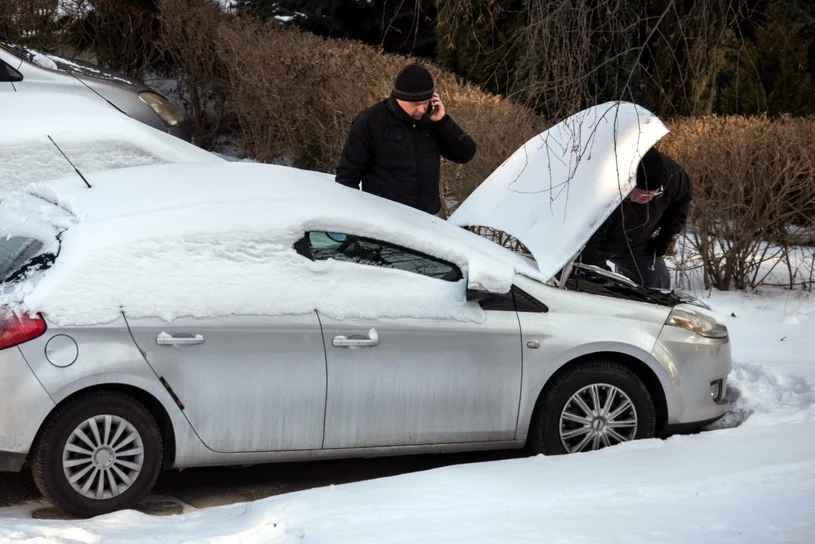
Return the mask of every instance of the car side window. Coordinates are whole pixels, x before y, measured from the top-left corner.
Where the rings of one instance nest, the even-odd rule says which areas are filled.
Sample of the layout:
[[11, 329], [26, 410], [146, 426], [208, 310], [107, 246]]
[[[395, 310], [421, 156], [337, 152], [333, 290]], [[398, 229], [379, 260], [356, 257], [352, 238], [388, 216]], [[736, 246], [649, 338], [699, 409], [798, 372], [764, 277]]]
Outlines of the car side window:
[[21, 74], [13, 68], [2, 61], [0, 61], [0, 82], [11, 82], [20, 81], [23, 79]]
[[307, 232], [306, 238], [313, 260], [323, 260], [332, 259], [386, 268], [393, 268], [447, 281], [455, 282], [463, 278], [459, 268], [452, 263], [406, 248], [373, 239], [347, 234], [318, 231]]

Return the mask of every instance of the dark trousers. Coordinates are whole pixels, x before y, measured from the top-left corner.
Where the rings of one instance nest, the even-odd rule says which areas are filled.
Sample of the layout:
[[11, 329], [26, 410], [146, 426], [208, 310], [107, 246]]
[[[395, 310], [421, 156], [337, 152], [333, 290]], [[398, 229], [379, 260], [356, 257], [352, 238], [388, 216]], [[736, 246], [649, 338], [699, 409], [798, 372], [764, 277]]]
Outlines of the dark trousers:
[[626, 255], [625, 257], [609, 259], [615, 266], [617, 272], [648, 288], [663, 289], [670, 289], [671, 276], [663, 257], [659, 257], [652, 255]]

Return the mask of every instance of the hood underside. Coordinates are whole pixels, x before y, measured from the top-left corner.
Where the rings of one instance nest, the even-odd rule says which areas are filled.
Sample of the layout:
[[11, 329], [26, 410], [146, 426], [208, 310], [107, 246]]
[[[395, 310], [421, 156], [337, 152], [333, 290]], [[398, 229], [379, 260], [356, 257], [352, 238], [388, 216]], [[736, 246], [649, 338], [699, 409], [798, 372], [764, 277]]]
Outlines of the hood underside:
[[529, 249], [542, 275], [552, 278], [577, 255], [591, 236], [635, 186], [635, 173], [641, 157], [669, 130], [654, 114], [634, 104], [625, 102], [609, 102], [579, 112], [529, 140], [492, 173], [455, 211], [448, 220], [459, 226], [480, 226], [503, 231], [515, 237]]

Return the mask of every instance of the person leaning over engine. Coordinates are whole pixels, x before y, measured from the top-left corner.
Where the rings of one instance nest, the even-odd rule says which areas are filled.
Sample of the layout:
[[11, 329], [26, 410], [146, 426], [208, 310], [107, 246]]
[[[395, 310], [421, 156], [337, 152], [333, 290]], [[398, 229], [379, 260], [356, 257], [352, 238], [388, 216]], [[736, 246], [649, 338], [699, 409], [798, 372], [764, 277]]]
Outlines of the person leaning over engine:
[[652, 147], [643, 157], [637, 170], [636, 186], [630, 194], [592, 236], [581, 254], [581, 262], [609, 269], [607, 261], [612, 262], [620, 273], [647, 287], [669, 290], [671, 279], [664, 258], [675, 238], [685, 226], [692, 199], [692, 182], [683, 168], [674, 161]]

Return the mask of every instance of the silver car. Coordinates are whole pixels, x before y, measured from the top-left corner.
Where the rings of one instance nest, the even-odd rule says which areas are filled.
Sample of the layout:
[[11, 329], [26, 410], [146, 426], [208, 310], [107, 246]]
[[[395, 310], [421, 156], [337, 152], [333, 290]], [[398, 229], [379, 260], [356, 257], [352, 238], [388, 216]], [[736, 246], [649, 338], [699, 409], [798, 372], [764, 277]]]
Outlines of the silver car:
[[[44, 497], [70, 513], [87, 517], [135, 505], [149, 492], [161, 470], [185, 467], [525, 447], [544, 454], [576, 453], [702, 427], [727, 413], [725, 393], [731, 361], [728, 333], [720, 317], [695, 301], [677, 294], [646, 290], [611, 272], [571, 264], [593, 229], [631, 189], [638, 158], [667, 131], [658, 119], [632, 104], [612, 103], [587, 109], [528, 142], [482, 184], [448, 221], [334, 183], [332, 176], [274, 165], [223, 162], [151, 165], [70, 176], [0, 196], [0, 275], [3, 289], [0, 357], [0, 470], [20, 471], [27, 462]], [[516, 236], [531, 252], [533, 260], [510, 251], [458, 225], [499, 228]]]
[[[0, 92], [18, 92], [22, 93], [43, 92], [80, 95], [96, 100], [148, 125], [187, 141], [191, 141], [191, 128], [183, 113], [164, 97], [141, 82], [87, 63], [44, 53], [30, 48], [7, 42], [0, 41]], [[43, 100], [47, 99], [47, 95], [42, 95]]]

